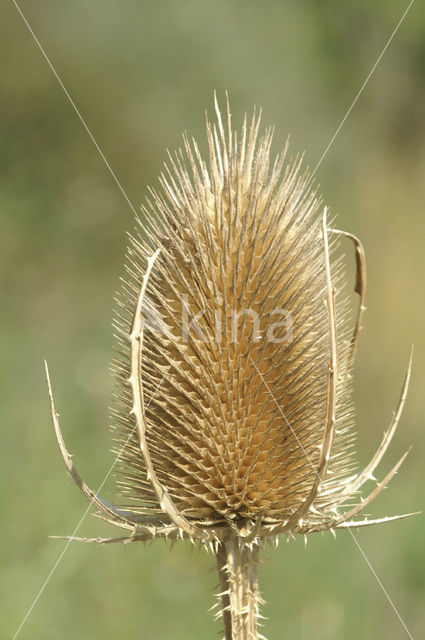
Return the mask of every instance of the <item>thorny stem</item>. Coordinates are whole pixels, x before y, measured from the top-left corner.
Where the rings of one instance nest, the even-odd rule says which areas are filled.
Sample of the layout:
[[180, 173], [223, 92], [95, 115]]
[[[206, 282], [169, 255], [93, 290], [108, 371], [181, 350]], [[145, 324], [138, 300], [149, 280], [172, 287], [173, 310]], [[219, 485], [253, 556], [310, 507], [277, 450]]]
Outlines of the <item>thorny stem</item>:
[[257, 621], [260, 598], [258, 588], [258, 556], [259, 550], [257, 545], [248, 546], [236, 536], [230, 536], [219, 545], [216, 556], [220, 585], [221, 606], [224, 625], [224, 640], [258, 640]]

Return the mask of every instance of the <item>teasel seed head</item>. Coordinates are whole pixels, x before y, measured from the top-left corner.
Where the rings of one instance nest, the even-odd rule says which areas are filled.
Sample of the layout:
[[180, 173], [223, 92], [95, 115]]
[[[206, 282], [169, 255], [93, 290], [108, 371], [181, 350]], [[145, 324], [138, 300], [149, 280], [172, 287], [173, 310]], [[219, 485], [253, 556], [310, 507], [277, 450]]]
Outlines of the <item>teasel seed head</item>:
[[[239, 135], [232, 128], [229, 102], [224, 122], [216, 102], [216, 124], [207, 123], [208, 163], [203, 159], [196, 142], [183, 136], [183, 149], [170, 156], [157, 190], [151, 189], [129, 246], [126, 266], [127, 276], [118, 297], [115, 324], [119, 351], [114, 363], [117, 386], [112, 413], [119, 472], [117, 477], [121, 506], [113, 506], [88, 488], [76, 470], [63, 442], [49, 382], [53, 420], [63, 457], [72, 477], [106, 520], [132, 532], [124, 539], [91, 539], [100, 542], [188, 537], [211, 546], [218, 560], [226, 638], [255, 638], [258, 597], [255, 569], [259, 545], [285, 532], [289, 535], [368, 525], [404, 516], [372, 520], [356, 518], [398, 470], [404, 456], [367, 497], [358, 501], [359, 490], [373, 475], [395, 431], [404, 404], [410, 373], [410, 363], [395, 415], [374, 457], [363, 471], [357, 471], [354, 456], [353, 414], [350, 396], [352, 366], [364, 304], [366, 282], [364, 254], [360, 241], [354, 235], [328, 227], [327, 212], [299, 158], [287, 162], [287, 149], [271, 162], [272, 129], [259, 136], [260, 118], [255, 112], [248, 125], [246, 117]], [[352, 323], [342, 262], [336, 258], [336, 245], [345, 238], [353, 242], [356, 258], [356, 284], [359, 306]]]

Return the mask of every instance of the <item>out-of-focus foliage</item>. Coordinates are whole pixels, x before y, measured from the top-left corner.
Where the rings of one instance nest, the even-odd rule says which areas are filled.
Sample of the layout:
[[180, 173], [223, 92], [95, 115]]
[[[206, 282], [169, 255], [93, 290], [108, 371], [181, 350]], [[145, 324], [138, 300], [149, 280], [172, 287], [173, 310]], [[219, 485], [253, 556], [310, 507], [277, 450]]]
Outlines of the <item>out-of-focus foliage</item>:
[[[3, 637], [12, 637], [65, 545], [47, 535], [72, 533], [87, 507], [65, 474], [53, 436], [42, 366], [42, 357], [48, 357], [66, 440], [90, 486], [98, 486], [112, 462], [107, 424], [111, 382], [107, 370], [112, 348], [111, 303], [122, 269], [126, 231], [133, 227], [133, 214], [12, 3], [4, 2], [0, 22], [0, 266], [1, 300], [0, 331], [1, 508], [2, 528], [0, 596]], [[211, 111], [214, 88], [222, 99], [228, 89], [236, 126], [254, 103], [263, 107], [263, 124], [276, 124], [275, 149], [291, 134], [291, 152], [306, 151], [306, 164], [315, 166], [402, 14], [408, 2], [319, 2], [164, 0], [160, 2], [25, 2], [20, 6], [136, 209], [155, 180], [169, 149], [179, 146], [183, 129], [204, 141], [204, 109]], [[416, 350], [409, 400], [386, 464], [413, 443], [414, 449], [388, 491], [372, 508], [375, 516], [422, 509], [423, 497], [424, 294], [425, 22], [423, 7], [417, 1], [409, 13], [317, 172], [324, 198], [341, 226], [359, 235], [365, 243], [369, 273], [368, 308], [356, 368], [355, 390], [360, 457], [364, 462], [375, 447], [395, 405], [412, 341]], [[69, 548], [18, 637], [48, 640], [66, 636], [80, 639], [141, 637], [147, 640], [214, 638], [217, 632], [208, 613], [216, 578], [206, 572], [213, 559], [179, 544], [171, 555], [161, 542], [145, 549], [142, 545], [102, 548], [75, 544]], [[267, 553], [262, 575], [268, 638], [292, 637], [310, 640], [398, 638], [408, 637], [349, 533], [339, 533], [335, 542], [330, 536], [312, 538], [306, 552], [301, 540]], [[415, 638], [424, 626], [425, 559], [423, 516], [358, 533], [358, 540]], [[78, 534], [106, 532], [106, 526], [88, 516]]]

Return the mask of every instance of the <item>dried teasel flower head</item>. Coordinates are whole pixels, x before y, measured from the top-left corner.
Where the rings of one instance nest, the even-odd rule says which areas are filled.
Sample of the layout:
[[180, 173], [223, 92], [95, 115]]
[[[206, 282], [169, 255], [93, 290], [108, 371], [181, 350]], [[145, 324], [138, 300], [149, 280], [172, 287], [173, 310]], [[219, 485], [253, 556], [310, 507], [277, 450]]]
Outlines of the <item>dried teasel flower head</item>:
[[[217, 556], [222, 592], [226, 638], [255, 638], [258, 600], [254, 559], [261, 543], [284, 532], [293, 534], [369, 525], [386, 520], [355, 519], [396, 473], [406, 454], [366, 498], [358, 500], [359, 489], [372, 477], [396, 429], [407, 391], [410, 365], [394, 417], [375, 456], [363, 471], [357, 472], [354, 465], [350, 377], [364, 303], [366, 279], [363, 246], [353, 235], [328, 228], [326, 214], [299, 161], [286, 162], [286, 151], [270, 163], [271, 129], [258, 138], [260, 119], [255, 113], [249, 126], [245, 120], [239, 137], [232, 129], [229, 105], [224, 123], [216, 103], [217, 124], [207, 123], [209, 163], [203, 161], [196, 142], [184, 138], [184, 150], [173, 155], [160, 179], [160, 191], [151, 190], [136, 234], [131, 238], [127, 262], [128, 277], [120, 293], [115, 324], [119, 342], [119, 355], [114, 364], [118, 385], [113, 412], [120, 471], [118, 479], [123, 507], [112, 506], [91, 491], [79, 476], [65, 448], [52, 400], [53, 419], [62, 453], [73, 478], [105, 519], [130, 531], [129, 541], [161, 537], [187, 537], [209, 543]], [[359, 297], [359, 308], [350, 329], [341, 263], [332, 259], [335, 243], [345, 237], [354, 243], [357, 271], [355, 290]], [[354, 500], [356, 504], [343, 512], [340, 508]]]

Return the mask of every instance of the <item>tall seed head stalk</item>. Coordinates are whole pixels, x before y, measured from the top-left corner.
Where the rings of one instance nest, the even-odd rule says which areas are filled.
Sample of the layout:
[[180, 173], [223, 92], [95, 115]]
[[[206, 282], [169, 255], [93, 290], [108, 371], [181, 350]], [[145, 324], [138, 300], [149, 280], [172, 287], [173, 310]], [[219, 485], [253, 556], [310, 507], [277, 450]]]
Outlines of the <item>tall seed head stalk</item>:
[[[160, 191], [151, 190], [128, 251], [126, 280], [119, 296], [115, 323], [119, 345], [114, 367], [118, 383], [113, 410], [114, 437], [120, 470], [118, 477], [121, 507], [110, 505], [89, 489], [76, 471], [63, 441], [49, 383], [54, 423], [63, 456], [72, 477], [106, 520], [132, 532], [127, 538], [90, 540], [102, 542], [188, 537], [210, 547], [217, 557], [221, 608], [226, 640], [252, 640], [258, 638], [257, 622], [259, 602], [257, 574], [258, 552], [266, 541], [276, 542], [280, 533], [291, 535], [373, 524], [393, 518], [355, 520], [355, 516], [379, 493], [401, 464], [405, 455], [370, 494], [342, 513], [339, 508], [357, 498], [360, 487], [372, 476], [395, 431], [407, 391], [410, 366], [393, 420], [375, 456], [361, 473], [354, 466], [350, 378], [365, 295], [365, 266], [362, 245], [353, 235], [327, 228], [326, 211], [298, 161], [286, 163], [286, 150], [270, 163], [271, 129], [258, 138], [260, 118], [254, 115], [249, 126], [245, 120], [239, 137], [232, 129], [229, 104], [224, 123], [216, 103], [217, 125], [207, 122], [208, 164], [203, 161], [196, 142], [184, 137], [184, 149], [173, 155], [160, 179]], [[342, 236], [354, 242], [357, 270], [355, 290], [359, 297], [359, 309], [350, 330], [341, 262], [331, 259], [335, 242]]]

